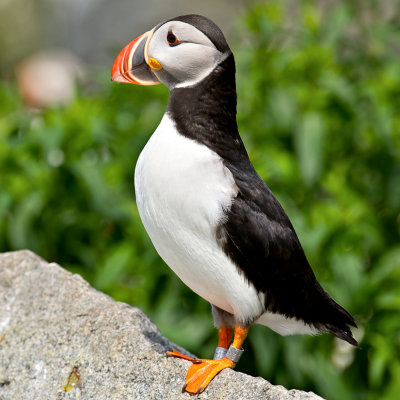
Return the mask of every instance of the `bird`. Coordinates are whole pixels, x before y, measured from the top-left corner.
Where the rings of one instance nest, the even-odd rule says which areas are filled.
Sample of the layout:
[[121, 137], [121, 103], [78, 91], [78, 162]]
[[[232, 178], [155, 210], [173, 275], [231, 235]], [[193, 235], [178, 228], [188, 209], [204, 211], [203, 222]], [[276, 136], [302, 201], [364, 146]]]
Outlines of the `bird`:
[[125, 46], [115, 59], [111, 72], [111, 81], [144, 85], [164, 84], [170, 91], [168, 103], [161, 121], [143, 149], [137, 161], [134, 178], [137, 205], [142, 222], [158, 254], [187, 286], [210, 303], [215, 326], [218, 330], [218, 341], [213, 360], [188, 357], [175, 349], [167, 352], [168, 356], [186, 359], [192, 363], [187, 372], [184, 390], [192, 394], [201, 393], [219, 372], [226, 368], [234, 368], [243, 353], [242, 346], [252, 324], [264, 325], [281, 335], [330, 333], [354, 346], [358, 346], [350, 327], [357, 327], [354, 318], [325, 291], [317, 280], [288, 216], [270, 189], [253, 167], [239, 133], [236, 119], [237, 103], [235, 62], [233, 54], [220, 28], [207, 17], [191, 14], [176, 17], [160, 23]]

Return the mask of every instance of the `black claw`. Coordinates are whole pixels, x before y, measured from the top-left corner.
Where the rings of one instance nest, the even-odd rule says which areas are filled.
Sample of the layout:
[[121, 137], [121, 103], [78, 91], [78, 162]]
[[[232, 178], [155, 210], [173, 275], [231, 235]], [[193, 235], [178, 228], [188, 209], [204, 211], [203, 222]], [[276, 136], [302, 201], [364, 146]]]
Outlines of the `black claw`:
[[183, 394], [186, 390], [187, 385], [185, 382], [185, 384], [182, 388], [182, 392]]
[[203, 361], [200, 359], [195, 359], [191, 361], [193, 362], [191, 363], [195, 364], [199, 364]]
[[200, 394], [201, 393], [203, 389], [202, 386], [200, 386], [197, 391], [196, 394]]

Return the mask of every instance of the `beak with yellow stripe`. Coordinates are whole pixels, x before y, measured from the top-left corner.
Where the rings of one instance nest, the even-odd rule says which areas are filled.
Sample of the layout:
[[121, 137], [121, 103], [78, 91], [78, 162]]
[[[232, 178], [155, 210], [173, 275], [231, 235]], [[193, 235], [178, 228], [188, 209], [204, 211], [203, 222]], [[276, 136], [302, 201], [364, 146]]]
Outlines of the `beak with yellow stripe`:
[[153, 35], [154, 29], [152, 29], [132, 41], [122, 49], [115, 60], [111, 72], [111, 80], [115, 82], [127, 83], [145, 85], [152, 85], [159, 84], [160, 82], [155, 75], [152, 70], [158, 70], [162, 69], [162, 66], [156, 59], [148, 57], [148, 47]]

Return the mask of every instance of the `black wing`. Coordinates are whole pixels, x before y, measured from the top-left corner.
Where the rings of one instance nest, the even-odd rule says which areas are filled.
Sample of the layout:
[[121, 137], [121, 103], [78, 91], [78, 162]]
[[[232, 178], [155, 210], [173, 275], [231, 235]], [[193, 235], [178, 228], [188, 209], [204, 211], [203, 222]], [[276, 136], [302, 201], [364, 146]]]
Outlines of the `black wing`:
[[255, 171], [250, 162], [241, 162], [238, 168], [225, 161], [225, 164], [232, 173], [239, 190], [236, 198], [227, 214], [227, 220], [217, 228], [218, 241], [228, 256], [232, 259], [239, 269], [258, 291], [265, 293], [267, 310], [303, 320], [321, 329], [329, 331], [353, 344], [357, 344], [352, 337], [348, 325], [356, 326], [354, 320], [349, 313], [336, 303], [322, 288], [318, 282], [310, 266], [294, 229], [287, 215], [271, 191]]

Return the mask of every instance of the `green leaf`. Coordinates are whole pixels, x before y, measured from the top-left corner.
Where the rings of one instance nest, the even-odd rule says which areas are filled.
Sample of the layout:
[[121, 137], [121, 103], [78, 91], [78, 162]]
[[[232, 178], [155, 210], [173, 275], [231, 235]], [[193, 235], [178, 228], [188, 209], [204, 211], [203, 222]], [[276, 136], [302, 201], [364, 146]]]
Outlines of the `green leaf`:
[[312, 186], [319, 178], [322, 172], [324, 156], [325, 125], [320, 114], [310, 112], [303, 116], [295, 133], [296, 150], [300, 172], [304, 181], [307, 186]]

